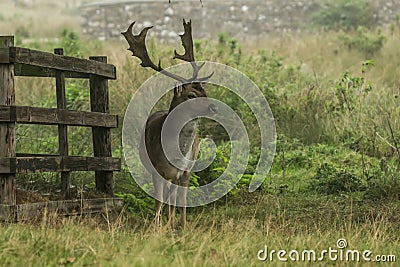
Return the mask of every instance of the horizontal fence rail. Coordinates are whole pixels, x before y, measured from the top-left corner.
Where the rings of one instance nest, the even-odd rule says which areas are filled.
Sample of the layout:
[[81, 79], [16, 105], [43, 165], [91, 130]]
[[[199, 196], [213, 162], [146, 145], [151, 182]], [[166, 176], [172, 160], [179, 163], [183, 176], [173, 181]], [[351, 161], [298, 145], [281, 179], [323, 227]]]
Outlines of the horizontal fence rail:
[[94, 127], [117, 128], [118, 126], [118, 115], [111, 115], [107, 113], [94, 112], [76, 111], [63, 109], [31, 107], [27, 106], [0, 106], [0, 122], [14, 122], [28, 124], [61, 125]]
[[89, 78], [89, 75], [96, 75], [110, 79], [116, 79], [116, 69], [113, 65], [101, 62], [90, 60], [61, 55], [24, 48], [18, 47], [11, 47], [7, 48], [0, 48], [0, 64], [15, 64], [15, 76], [54, 77], [56, 76], [56, 70], [67, 72], [65, 74], [65, 78]]
[[45, 156], [25, 157], [0, 158], [0, 173], [15, 173], [19, 174], [24, 173], [57, 172], [82, 171], [120, 171], [121, 165], [121, 161], [119, 158], [107, 157], [96, 157], [74, 156], [51, 156], [43, 155]]
[[16, 222], [30, 220], [42, 216], [47, 211], [57, 211], [58, 214], [70, 216], [73, 215], [78, 215], [84, 213], [91, 213], [106, 212], [110, 210], [124, 207], [124, 200], [120, 198], [104, 198], [102, 199], [88, 199], [84, 201], [80, 200], [71, 200], [53, 201], [37, 203], [14, 205], [0, 205], [0, 220], [7, 221], [12, 221]]

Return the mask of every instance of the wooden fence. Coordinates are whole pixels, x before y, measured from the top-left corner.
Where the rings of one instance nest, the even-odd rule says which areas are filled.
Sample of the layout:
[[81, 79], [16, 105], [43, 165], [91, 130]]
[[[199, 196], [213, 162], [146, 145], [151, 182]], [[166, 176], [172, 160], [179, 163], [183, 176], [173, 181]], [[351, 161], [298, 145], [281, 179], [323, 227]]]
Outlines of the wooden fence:
[[[11, 214], [16, 220], [36, 214], [45, 208], [52, 210], [62, 210], [65, 214], [74, 213], [85, 209], [90, 212], [102, 209], [106, 205], [121, 205], [122, 200], [113, 198], [114, 190], [113, 171], [120, 171], [121, 159], [112, 157], [110, 129], [118, 127], [118, 117], [109, 113], [108, 79], [116, 79], [116, 67], [107, 63], [107, 57], [90, 57], [89, 60], [71, 57], [63, 55], [63, 49], [56, 49], [51, 53], [28, 49], [14, 46], [14, 38], [9, 36], [0, 37], [0, 217]], [[76, 201], [72, 200], [60, 202], [55, 201], [32, 205], [16, 205], [15, 175], [20, 173], [61, 172], [61, 192], [66, 200], [70, 197], [70, 171], [95, 171], [95, 179], [96, 189], [109, 195], [109, 199], [98, 200]], [[15, 134], [15, 123], [24, 124], [58, 125], [59, 155], [34, 155], [20, 154], [16, 153]], [[47, 108], [20, 106], [15, 106], [15, 99], [14, 76], [47, 77], [54, 77], [56, 81], [57, 108]], [[90, 79], [90, 100], [91, 112], [67, 110], [65, 88], [65, 78], [77, 78]], [[69, 155], [68, 147], [67, 126], [83, 126], [92, 128], [94, 157], [74, 156]], [[25, 212], [29, 210], [34, 212]]]

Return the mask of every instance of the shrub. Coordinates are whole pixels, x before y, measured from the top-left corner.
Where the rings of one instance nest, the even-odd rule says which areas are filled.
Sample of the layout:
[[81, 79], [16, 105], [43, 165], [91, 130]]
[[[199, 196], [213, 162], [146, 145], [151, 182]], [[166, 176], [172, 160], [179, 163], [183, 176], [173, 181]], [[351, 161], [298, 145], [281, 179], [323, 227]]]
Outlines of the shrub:
[[90, 110], [90, 104], [89, 85], [87, 81], [81, 80], [76, 80], [66, 84], [66, 95], [67, 109], [80, 110]]
[[328, 162], [323, 162], [317, 169], [314, 178], [316, 183], [312, 185], [316, 187], [314, 188], [319, 192], [327, 194], [337, 194], [342, 192], [349, 193], [349, 192], [364, 191], [367, 189], [367, 181], [363, 178], [353, 170], [345, 169]]
[[[230, 142], [226, 142], [219, 145], [216, 149], [216, 155], [214, 161], [205, 169], [195, 174], [196, 175], [192, 174], [191, 186], [203, 185], [208, 184], [220, 177], [226, 168], [229, 163], [230, 151]], [[198, 180], [200, 176], [200, 180]]]
[[129, 193], [125, 193], [119, 192], [115, 194], [116, 196], [124, 199], [124, 202], [128, 211], [136, 213], [143, 212], [147, 212], [151, 211], [154, 205], [154, 201], [152, 198], [148, 197], [142, 198], [138, 198], [134, 195]]
[[338, 29], [336, 28], [347, 30], [356, 29], [360, 26], [368, 27], [369, 28], [373, 26], [377, 23], [375, 18], [369, 1], [363, 0], [329, 0], [324, 3], [320, 9], [313, 14], [312, 19], [312, 23], [325, 29]]
[[[336, 106], [331, 108], [342, 111], [347, 110], [350, 112], [357, 106], [359, 98], [367, 94], [374, 88], [368, 83], [364, 77], [352, 76], [347, 70], [340, 79], [335, 82], [334, 87], [335, 96], [337, 100]], [[373, 65], [373, 61], [367, 61], [363, 65]]]
[[365, 58], [369, 58], [381, 50], [387, 38], [379, 31], [377, 34], [369, 33], [363, 27], [359, 27], [355, 34], [349, 35], [351, 34], [342, 33], [341, 38], [344, 44], [351, 50], [353, 49], [358, 51], [363, 54]]
[[385, 160], [381, 160], [381, 170], [376, 172], [371, 176], [370, 185], [366, 192], [365, 197], [370, 200], [381, 200], [385, 199], [390, 200], [400, 200], [400, 186], [399, 167], [394, 164], [395, 159], [393, 162], [388, 162]]

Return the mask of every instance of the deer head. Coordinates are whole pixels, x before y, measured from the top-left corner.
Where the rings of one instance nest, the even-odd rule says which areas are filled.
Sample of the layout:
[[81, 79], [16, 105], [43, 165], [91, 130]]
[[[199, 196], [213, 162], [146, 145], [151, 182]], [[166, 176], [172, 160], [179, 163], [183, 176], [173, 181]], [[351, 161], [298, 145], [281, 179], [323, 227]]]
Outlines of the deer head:
[[[199, 65], [197, 65], [194, 58], [192, 32], [191, 25], [191, 21], [187, 22], [183, 20], [184, 33], [180, 35], [182, 42], [185, 51], [183, 55], [178, 54], [176, 50], [174, 52], [174, 59], [176, 58], [190, 63], [193, 69], [193, 73], [192, 77], [188, 79], [167, 71], [161, 67], [161, 61], [159, 61], [157, 65], [153, 63], [148, 54], [145, 41], [147, 32], [154, 26], [146, 27], [137, 35], [133, 35], [132, 28], [136, 22], [134, 22], [128, 27], [127, 31], [122, 33], [129, 45], [128, 50], [132, 52], [132, 56], [139, 58], [142, 61], [140, 65], [143, 67], [149, 67], [156, 71], [161, 73], [181, 83], [174, 88], [174, 96], [170, 106], [170, 111], [183, 102], [192, 99], [207, 97], [207, 94], [205, 90], [205, 86], [214, 73], [212, 73], [208, 76], [199, 78], [198, 74], [202, 67], [204, 66], [205, 62]], [[209, 113], [213, 114], [217, 113], [217, 109], [215, 105], [209, 103], [202, 98], [202, 104], [198, 105], [193, 105], [192, 109], [199, 111], [205, 115]]]

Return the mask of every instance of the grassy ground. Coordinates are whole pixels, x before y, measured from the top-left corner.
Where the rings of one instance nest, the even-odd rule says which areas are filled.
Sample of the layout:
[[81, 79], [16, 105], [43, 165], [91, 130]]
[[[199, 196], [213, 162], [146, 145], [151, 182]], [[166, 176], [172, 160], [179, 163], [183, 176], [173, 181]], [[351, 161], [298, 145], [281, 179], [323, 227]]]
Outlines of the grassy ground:
[[[266, 246], [270, 249], [291, 251], [313, 249], [318, 254], [325, 249], [337, 249], [336, 243], [339, 238], [345, 238], [348, 244], [347, 249], [364, 251], [371, 250], [374, 255], [398, 255], [400, 248], [399, 222], [400, 206], [387, 203], [372, 204], [358, 203], [342, 199], [296, 196], [268, 196], [258, 193], [250, 204], [232, 203], [223, 207], [211, 207], [199, 208], [200, 212], [190, 215], [188, 229], [181, 231], [172, 231], [167, 228], [154, 228], [150, 218], [143, 217], [129, 217], [122, 216], [110, 218], [105, 217], [60, 219], [47, 215], [43, 221], [36, 224], [2, 225], [0, 238], [1, 242], [0, 265], [6, 266], [89, 266], [254, 266], [267, 264], [275, 266], [280, 262], [275, 256], [273, 263], [258, 261], [257, 253]], [[343, 262], [326, 259], [321, 262], [310, 262], [318, 266], [343, 266]], [[363, 262], [361, 266], [376, 266], [377, 262], [369, 263]], [[309, 260], [303, 263], [299, 260], [298, 265], [310, 265]], [[346, 262], [353, 266], [362, 263]], [[382, 263], [383, 267], [391, 263]]]

